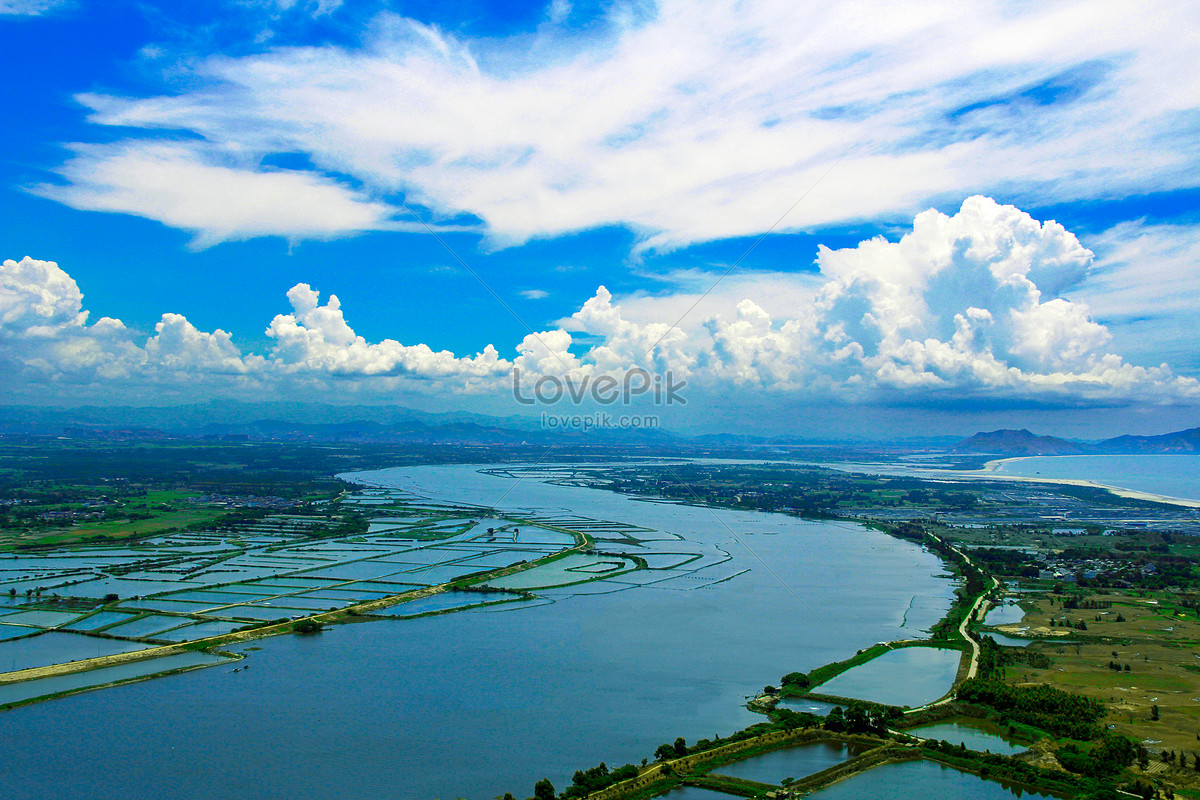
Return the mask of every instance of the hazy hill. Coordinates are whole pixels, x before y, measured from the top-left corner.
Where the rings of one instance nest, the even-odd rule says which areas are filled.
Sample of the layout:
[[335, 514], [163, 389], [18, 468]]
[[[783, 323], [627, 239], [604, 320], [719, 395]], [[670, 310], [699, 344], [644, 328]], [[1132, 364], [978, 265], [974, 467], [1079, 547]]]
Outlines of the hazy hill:
[[245, 403], [215, 401], [167, 407], [62, 407], [0, 406], [0, 434], [68, 437], [75, 439], [121, 440], [151, 440], [178, 437], [218, 440], [341, 442], [408, 444], [508, 445], [563, 443], [653, 445], [674, 443], [675, 437], [661, 430], [626, 428], [543, 430], [535, 419], [462, 413], [431, 414], [397, 406], [343, 406], [297, 403]]
[[1126, 435], [1100, 442], [1097, 446], [1101, 452], [1115, 454], [1149, 454], [1194, 453], [1200, 452], [1200, 427], [1156, 436], [1140, 436]]
[[1038, 436], [1025, 429], [981, 432], [959, 442], [950, 448], [950, 452], [1017, 456], [1099, 454], [1149, 454], [1200, 453], [1200, 427], [1154, 436], [1125, 435], [1093, 443], [1076, 442], [1049, 436]]
[[1012, 456], [1061, 455], [1081, 454], [1090, 451], [1087, 447], [1078, 443], [1050, 436], [1038, 436], [1025, 429], [1016, 430], [1002, 429], [995, 431], [978, 433], [957, 443], [951, 448], [951, 452], [962, 453], [976, 453]]

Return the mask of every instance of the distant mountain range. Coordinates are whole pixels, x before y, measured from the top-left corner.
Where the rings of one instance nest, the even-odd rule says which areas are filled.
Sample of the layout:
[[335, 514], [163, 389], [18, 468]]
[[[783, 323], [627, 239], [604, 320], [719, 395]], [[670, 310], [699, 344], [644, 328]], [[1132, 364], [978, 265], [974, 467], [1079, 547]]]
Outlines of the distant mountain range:
[[501, 418], [469, 413], [426, 413], [398, 406], [345, 406], [299, 403], [247, 403], [215, 401], [167, 407], [71, 407], [0, 406], [0, 434], [115, 440], [155, 440], [176, 437], [224, 441], [254, 440], [380, 443], [509, 445], [581, 442], [600, 444], [653, 444], [672, 441], [675, 437], [660, 430], [614, 427], [591, 431], [542, 429], [537, 420], [519, 417]]
[[1153, 436], [1122, 436], [1094, 443], [1037, 435], [1025, 429], [981, 432], [959, 442], [939, 437], [875, 443], [812, 440], [793, 436], [758, 436], [726, 432], [687, 437], [660, 429], [606, 428], [590, 430], [543, 430], [537, 417], [497, 417], [467, 412], [430, 413], [399, 406], [272, 402], [256, 403], [216, 400], [202, 403], [157, 407], [78, 407], [0, 406], [0, 435], [63, 436], [75, 439], [122, 440], [158, 440], [178, 437], [222, 441], [286, 441], [515, 446], [557, 444], [642, 447], [667, 451], [758, 452], [805, 458], [850, 458], [856, 450], [877, 454], [936, 450], [965, 455], [1030, 456], [1038, 455], [1200, 453], [1200, 428]]
[[1141, 436], [1125, 435], [1097, 442], [1079, 442], [1048, 436], [1038, 436], [1027, 430], [1001, 430], [978, 433], [955, 444], [949, 451], [956, 453], [1013, 456], [1107, 454], [1151, 454], [1200, 453], [1200, 427], [1156, 436]]
[[1193, 453], [1200, 452], [1200, 427], [1157, 436], [1138, 436], [1126, 435], [1107, 440], [1101, 443], [1106, 453]]

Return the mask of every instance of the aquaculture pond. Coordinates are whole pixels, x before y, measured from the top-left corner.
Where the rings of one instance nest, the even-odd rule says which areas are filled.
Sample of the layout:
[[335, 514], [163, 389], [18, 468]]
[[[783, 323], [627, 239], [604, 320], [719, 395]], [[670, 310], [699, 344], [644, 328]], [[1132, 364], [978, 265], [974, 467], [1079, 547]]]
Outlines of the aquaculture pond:
[[771, 784], [779, 784], [785, 777], [800, 778], [823, 770], [847, 760], [861, 753], [861, 748], [840, 742], [815, 742], [794, 747], [774, 751], [719, 767], [713, 773]]
[[969, 720], [953, 720], [929, 725], [907, 729], [905, 732], [918, 737], [948, 742], [955, 745], [964, 744], [968, 749], [1008, 755], [1023, 752], [1027, 747], [1013, 742], [1000, 735], [998, 727], [979, 721]]
[[246, 623], [239, 621], [211, 621], [196, 623], [169, 631], [156, 634], [154, 638], [174, 642], [182, 642], [214, 637], [229, 633]]
[[681, 786], [666, 793], [659, 796], [659, 800], [729, 800], [733, 796], [728, 794], [698, 787], [686, 786]]
[[200, 652], [188, 652], [156, 658], [151, 658], [119, 665], [22, 682], [0, 685], [0, 706], [65, 692], [95, 687], [191, 667], [208, 666], [231, 662], [231, 659]]
[[1047, 798], [1056, 796], [1034, 792], [1023, 787], [1011, 786], [988, 780], [929, 761], [916, 761], [884, 764], [808, 795], [816, 800], [912, 800], [928, 800], [932, 798], [952, 798], [956, 800], [1010, 800], [1014, 797], [1035, 798]]
[[[6, 792], [37, 797], [46, 785], [70, 797], [158, 797], [166, 784], [176, 798], [228, 797], [233, 786], [241, 799], [329, 796], [334, 762], [338, 796], [487, 800], [508, 791], [525, 798], [542, 776], [563, 789], [577, 768], [640, 762], [665, 741], [725, 735], [762, 719], [744, 707], [745, 696], [790, 670], [807, 671], [880, 641], [921, 636], [948, 607], [955, 585], [936, 556], [920, 547], [853, 524], [637, 501], [611, 492], [545, 483], [512, 467], [490, 475], [467, 465], [400, 468], [353, 477], [382, 491], [425, 496], [425, 501], [487, 504], [549, 524], [585, 528], [607, 560], [665, 553], [690, 555], [680, 569], [635, 571], [538, 593], [544, 600], [470, 611], [334, 627], [317, 636], [259, 639], [240, 671], [209, 669], [14, 709], [6, 714]], [[72, 734], [91, 728], [105, 731], [103, 749]], [[641, 586], [635, 575], [656, 579]]]
[[132, 619], [135, 615], [128, 613], [102, 611], [76, 621], [64, 627], [72, 630], [91, 631]]
[[1017, 603], [1005, 603], [996, 606], [988, 611], [984, 620], [984, 624], [992, 626], [1019, 623], [1024, 617], [1025, 612]]
[[797, 712], [801, 712], [813, 714], [821, 716], [826, 716], [834, 707], [838, 707], [838, 704], [814, 700], [806, 698], [786, 698], [781, 700], [777, 703], [777, 707]]
[[24, 638], [0, 642], [0, 670], [7, 672], [127, 652], [145, 648], [151, 645], [141, 643], [88, 636], [77, 633], [51, 631]]
[[66, 612], [39, 610], [31, 610], [5, 613], [0, 619], [0, 623], [11, 625], [17, 625], [35, 627], [51, 627], [65, 624], [78, 618], [81, 614], [77, 612]]
[[918, 707], [944, 696], [951, 687], [961, 660], [961, 653], [957, 650], [928, 647], [904, 647], [890, 650], [866, 663], [852, 668], [815, 688], [814, 693], [871, 701], [888, 705]]
[[490, 581], [488, 585], [496, 588], [513, 589], [529, 589], [573, 584], [592, 580], [602, 575], [613, 577], [616, 573], [632, 569], [637, 565], [626, 559], [578, 554], [571, 554], [547, 564], [519, 573]]
[[492, 593], [464, 592], [443, 592], [434, 595], [406, 602], [386, 608], [378, 613], [396, 616], [412, 616], [434, 612], [477, 606], [486, 603], [494, 603], [504, 601], [520, 600], [523, 596], [513, 593], [498, 592]]
[[990, 637], [999, 645], [1009, 647], [1026, 647], [1036, 641], [1035, 639], [1027, 639], [1005, 635], [994, 631], [983, 631], [982, 635]]

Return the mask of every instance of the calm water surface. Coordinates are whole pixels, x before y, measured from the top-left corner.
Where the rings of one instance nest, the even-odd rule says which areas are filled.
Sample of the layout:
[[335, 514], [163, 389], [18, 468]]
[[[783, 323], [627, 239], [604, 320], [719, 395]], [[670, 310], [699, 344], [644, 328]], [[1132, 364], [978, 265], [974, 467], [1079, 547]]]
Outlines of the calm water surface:
[[238, 674], [222, 667], [65, 698], [0, 714], [6, 750], [6, 794], [45, 798], [159, 798], [167, 785], [175, 798], [490, 798], [507, 791], [528, 797], [536, 780], [548, 776], [561, 791], [576, 768], [641, 761], [663, 742], [723, 735], [762, 719], [743, 708], [746, 697], [790, 670], [806, 671], [879, 641], [916, 636], [944, 613], [954, 588], [937, 557], [916, 546], [852, 525], [807, 522], [787, 517], [641, 502], [603, 491], [482, 475], [469, 466], [408, 468], [370, 473], [362, 477], [445, 501], [500, 503], [508, 510], [524, 509], [629, 522], [653, 528], [647, 550], [723, 553], [713, 577], [664, 571], [664, 582], [643, 586], [603, 581], [543, 593], [552, 600], [408, 620], [339, 626], [317, 636], [261, 639]]
[[1006, 786], [927, 761], [885, 764], [813, 793], [809, 797], [821, 800], [927, 800], [931, 798], [952, 798], [956, 800], [1010, 800], [1014, 797], [1042, 798], [1053, 796], [1032, 792], [1026, 789]]
[[982, 752], [986, 751], [998, 754], [1008, 755], [1023, 752], [1027, 747], [1013, 743], [1000, 735], [993, 727], [978, 722], [977, 721], [950, 721], [909, 729], [906, 732], [919, 737], [948, 742], [952, 744], [963, 744], [969, 749]]
[[885, 475], [904, 475], [923, 478], [980, 478], [1027, 477], [1047, 479], [1087, 480], [1101, 485], [1184, 499], [1200, 501], [1200, 455], [1171, 455], [1041, 456], [1012, 459], [997, 464], [994, 471], [960, 471], [928, 467], [915, 463], [831, 463], [821, 465], [850, 472]]
[[991, 631], [985, 631], [981, 634], [990, 637], [999, 645], [1009, 647], [1026, 647], [1033, 643], [1034, 639], [1025, 639], [1009, 636]]
[[872, 701], [888, 705], [916, 707], [937, 699], [949, 691], [961, 660], [960, 651], [927, 647], [906, 647], [889, 651], [859, 666], [853, 667], [815, 688], [815, 693]]
[[1018, 604], [1012, 603], [1005, 603], [996, 606], [988, 611], [984, 620], [984, 624], [993, 626], [1018, 623], [1024, 618], [1025, 612]]
[[730, 800], [730, 795], [723, 793], [697, 787], [682, 786], [660, 796], [661, 800]]
[[1063, 456], [1022, 458], [997, 465], [995, 475], [1064, 479], [1089, 480], [1100, 484], [1184, 499], [1200, 500], [1200, 455], [1112, 455], [1108, 456]]
[[775, 751], [723, 766], [713, 771], [713, 773], [771, 784], [778, 784], [786, 777], [800, 778], [823, 770], [847, 760], [861, 753], [863, 749], [838, 742], [819, 742]]

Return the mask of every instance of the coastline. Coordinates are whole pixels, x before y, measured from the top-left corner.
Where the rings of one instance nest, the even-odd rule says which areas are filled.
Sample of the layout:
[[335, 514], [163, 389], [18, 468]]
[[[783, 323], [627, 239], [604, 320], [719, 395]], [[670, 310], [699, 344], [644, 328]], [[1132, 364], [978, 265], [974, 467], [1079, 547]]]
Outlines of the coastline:
[[[985, 463], [982, 469], [977, 471], [946, 471], [946, 474], [951, 474], [957, 477], [966, 477], [1008, 480], [1020, 482], [1068, 485], [1102, 489], [1120, 497], [1161, 503], [1189, 508], [1200, 508], [1200, 500], [1195, 500], [1135, 490], [1084, 479], [1054, 478], [1044, 478], [1009, 475], [997, 472], [1001, 465], [1028, 459], [1033, 456], [1019, 456], [992, 460]], [[1068, 458], [1073, 456], [1052, 456], [1056, 458]]]

